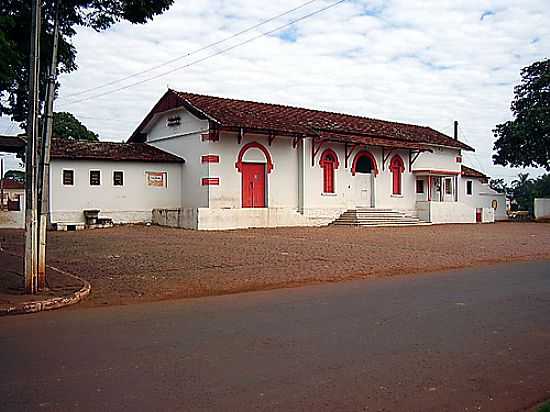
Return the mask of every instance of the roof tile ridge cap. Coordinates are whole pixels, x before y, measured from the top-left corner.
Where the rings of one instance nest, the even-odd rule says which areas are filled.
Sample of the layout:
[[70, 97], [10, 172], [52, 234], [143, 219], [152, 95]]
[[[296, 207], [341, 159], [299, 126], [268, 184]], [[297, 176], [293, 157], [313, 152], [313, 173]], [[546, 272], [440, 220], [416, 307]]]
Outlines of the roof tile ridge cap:
[[197, 107], [197, 105], [191, 102], [187, 96], [184, 95], [191, 95], [199, 97], [210, 97], [215, 98], [215, 96], [210, 96], [197, 94], [193, 93], [179, 91], [172, 89], [168, 89], [172, 92], [180, 99], [181, 99], [185, 102], [204, 115], [208, 118], [221, 125], [223, 124], [222, 122], [218, 120], [201, 108]]
[[[430, 128], [427, 126], [382, 119], [356, 114], [352, 114], [328, 110], [324, 110], [276, 103], [271, 103], [263, 101], [248, 100], [217, 96], [206, 94], [202, 94], [190, 92], [186, 92], [173, 90], [177, 95], [189, 95], [197, 97], [201, 97], [224, 100], [227, 101], [240, 102], [258, 104], [269, 106], [273, 106], [292, 109], [303, 110], [320, 113], [338, 115], [360, 119], [380, 122], [397, 125], [410, 126], [421, 128]], [[179, 96], [187, 100], [184, 96]]]

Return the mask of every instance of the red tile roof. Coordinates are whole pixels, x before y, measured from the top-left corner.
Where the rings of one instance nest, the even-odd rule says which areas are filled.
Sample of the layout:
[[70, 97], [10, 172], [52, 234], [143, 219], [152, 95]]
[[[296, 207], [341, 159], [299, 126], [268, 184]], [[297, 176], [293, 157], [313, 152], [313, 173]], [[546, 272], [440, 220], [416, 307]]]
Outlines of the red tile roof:
[[23, 190], [25, 187], [24, 183], [21, 182], [13, 179], [5, 178], [7, 179], [3, 179], [3, 189], [19, 189]]
[[142, 143], [91, 142], [68, 139], [58, 139], [52, 139], [51, 154], [51, 159], [88, 160], [103, 160], [126, 161], [161, 162], [166, 162], [173, 163], [185, 161], [181, 158], [149, 145]]
[[483, 179], [488, 179], [488, 176], [483, 173], [471, 168], [463, 165], [461, 166], [462, 170], [461, 172], [462, 176], [467, 177]]
[[25, 147], [25, 140], [19, 136], [14, 136], [0, 135], [0, 151], [4, 152], [17, 153], [24, 151]]
[[428, 127], [387, 121], [358, 116], [272, 104], [216, 97], [191, 93], [168, 90], [130, 138], [130, 141], [139, 141], [144, 138], [140, 134], [142, 130], [155, 114], [169, 109], [183, 106], [200, 117], [209, 119], [222, 128], [241, 128], [260, 131], [266, 131], [283, 134], [290, 134], [314, 136], [324, 133], [328, 133], [360, 137], [380, 138], [393, 141], [397, 144], [405, 142], [411, 143], [447, 146], [473, 151], [474, 149], [463, 143]]

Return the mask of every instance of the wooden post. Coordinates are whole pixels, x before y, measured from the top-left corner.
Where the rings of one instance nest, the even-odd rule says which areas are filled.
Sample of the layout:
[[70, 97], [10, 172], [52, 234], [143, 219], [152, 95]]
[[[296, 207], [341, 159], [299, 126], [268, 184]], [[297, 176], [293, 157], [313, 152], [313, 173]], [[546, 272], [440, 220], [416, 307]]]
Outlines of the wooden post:
[[29, 88], [29, 104], [27, 128], [26, 154], [25, 159], [26, 164], [25, 199], [26, 208], [25, 213], [25, 258], [24, 262], [25, 288], [26, 293], [35, 293], [37, 288], [36, 278], [37, 260], [36, 250], [37, 242], [36, 208], [37, 204], [36, 187], [36, 148], [38, 133], [39, 98], [40, 48], [41, 0], [33, 0], [32, 5], [32, 19], [30, 53]]
[[55, 6], [52, 57], [48, 80], [47, 89], [45, 115], [45, 120], [44, 124], [40, 158], [41, 162], [39, 169], [38, 183], [40, 187], [39, 211], [38, 252], [38, 289], [43, 290], [46, 286], [46, 246], [47, 230], [49, 223], [49, 186], [50, 164], [50, 151], [53, 128], [53, 107], [55, 92], [55, 87], [57, 76], [57, 58], [59, 31], [59, 0], [57, 0]]

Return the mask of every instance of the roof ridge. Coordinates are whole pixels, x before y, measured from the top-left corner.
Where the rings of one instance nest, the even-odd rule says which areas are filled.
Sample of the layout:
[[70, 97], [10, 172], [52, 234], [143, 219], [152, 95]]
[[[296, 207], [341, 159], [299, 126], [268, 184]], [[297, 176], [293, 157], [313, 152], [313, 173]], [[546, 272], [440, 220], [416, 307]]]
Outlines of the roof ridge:
[[315, 112], [325, 114], [331, 114], [362, 119], [366, 120], [379, 122], [388, 124], [392, 124], [432, 130], [445, 136], [452, 139], [452, 137], [438, 131], [428, 126], [382, 119], [356, 114], [352, 114], [328, 110], [323, 110], [276, 103], [271, 103], [263, 101], [229, 98], [231, 97], [224, 97], [207, 94], [196, 93], [192, 92], [179, 91], [174, 89], [168, 89], [177, 94], [190, 95], [198, 97], [202, 97], [218, 99], [228, 101], [259, 104], [269, 106], [274, 106], [284, 108], [303, 110], [311, 112]]

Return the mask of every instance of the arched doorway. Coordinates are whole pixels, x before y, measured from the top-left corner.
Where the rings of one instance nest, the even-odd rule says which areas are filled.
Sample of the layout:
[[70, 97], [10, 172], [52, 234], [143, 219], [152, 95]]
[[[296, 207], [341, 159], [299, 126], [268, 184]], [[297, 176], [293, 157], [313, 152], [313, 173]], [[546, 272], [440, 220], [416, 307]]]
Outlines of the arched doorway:
[[242, 178], [241, 195], [243, 208], [262, 208], [267, 207], [267, 175], [273, 169], [273, 165], [270, 154], [266, 148], [257, 142], [253, 142], [246, 145], [240, 150], [236, 164], [236, 168], [241, 172]]
[[374, 207], [374, 178], [378, 172], [376, 160], [372, 153], [366, 150], [362, 150], [356, 154], [352, 165], [352, 174], [354, 177], [354, 190], [355, 204], [360, 207]]

